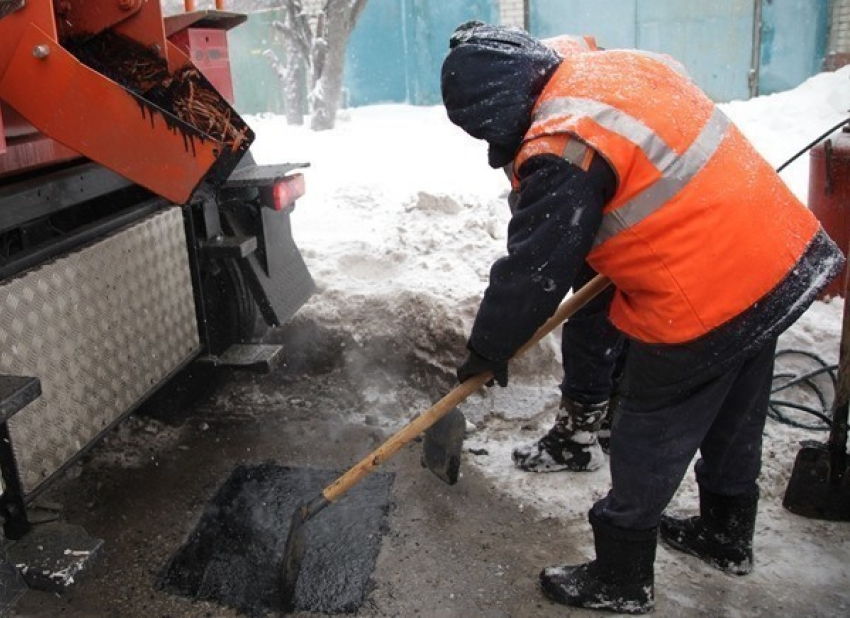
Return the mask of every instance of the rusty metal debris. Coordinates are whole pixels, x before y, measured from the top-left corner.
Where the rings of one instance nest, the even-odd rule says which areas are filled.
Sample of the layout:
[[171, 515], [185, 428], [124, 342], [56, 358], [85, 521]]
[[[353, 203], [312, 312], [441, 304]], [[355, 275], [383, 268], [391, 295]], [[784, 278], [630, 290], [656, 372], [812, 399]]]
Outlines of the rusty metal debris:
[[245, 138], [244, 133], [232, 124], [232, 110], [220, 94], [211, 88], [198, 70], [192, 67], [186, 67], [164, 82], [169, 92], [175, 115], [186, 123], [199, 129], [220, 141], [237, 145]]
[[83, 63], [169, 113], [200, 132], [235, 149], [246, 139], [244, 125], [239, 121], [234, 122], [235, 113], [227, 102], [209, 83], [196, 67], [189, 65], [170, 75], [165, 60], [135, 41], [110, 31], [106, 31], [95, 36], [82, 36], [70, 37], [63, 45]]

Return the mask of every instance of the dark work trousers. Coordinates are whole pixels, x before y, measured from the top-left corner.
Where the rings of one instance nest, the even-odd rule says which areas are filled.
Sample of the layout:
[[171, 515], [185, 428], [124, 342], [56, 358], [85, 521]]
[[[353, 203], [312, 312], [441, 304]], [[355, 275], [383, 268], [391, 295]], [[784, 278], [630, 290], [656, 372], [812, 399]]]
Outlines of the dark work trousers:
[[[617, 374], [622, 370], [626, 338], [609, 322], [608, 309], [614, 293], [614, 287], [609, 287], [589, 302], [564, 324], [562, 332], [562, 359], [564, 374], [561, 390], [564, 395], [580, 403], [591, 404], [609, 399], [612, 395]], [[597, 273], [585, 263], [576, 276], [573, 289], [577, 290], [593, 278]]]
[[[701, 455], [695, 466], [696, 479], [700, 486], [718, 495], [735, 496], [756, 492], [761, 462], [762, 435], [766, 419], [772, 380], [776, 339], [772, 339], [766, 345], [724, 371], [676, 396], [640, 397], [623, 396], [615, 416], [611, 438], [610, 464], [612, 487], [607, 496], [593, 506], [594, 514], [616, 526], [629, 529], [644, 530], [657, 526], [662, 513], [674, 495], [698, 449]], [[625, 376], [628, 381], [630, 359], [626, 360]]]

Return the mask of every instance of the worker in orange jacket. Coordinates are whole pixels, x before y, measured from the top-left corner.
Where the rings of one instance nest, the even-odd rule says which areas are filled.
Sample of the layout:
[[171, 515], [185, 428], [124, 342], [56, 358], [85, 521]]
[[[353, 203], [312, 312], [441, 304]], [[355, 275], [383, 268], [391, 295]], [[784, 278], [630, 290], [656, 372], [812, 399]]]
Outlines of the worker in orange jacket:
[[[647, 613], [654, 605], [654, 561], [658, 531], [671, 547], [688, 552], [727, 572], [740, 575], [751, 572], [761, 450], [777, 336], [793, 323], [843, 267], [844, 257], [813, 216], [715, 104], [668, 57], [614, 49], [562, 56], [521, 30], [470, 22], [455, 30], [442, 69], [442, 93], [449, 119], [475, 138], [487, 140], [489, 165], [498, 168], [511, 165], [515, 197], [507, 241], [507, 254], [495, 262], [468, 341], [468, 357], [458, 369], [459, 381], [489, 370], [501, 386], [507, 385], [507, 361], [555, 310], [586, 263], [614, 283], [608, 319], [630, 340], [610, 443], [611, 490], [589, 510], [597, 557], [586, 564], [545, 568], [539, 576], [543, 592], [557, 603], [629, 613]], [[700, 492], [700, 516], [680, 520], [662, 514], [699, 450], [695, 472]]]

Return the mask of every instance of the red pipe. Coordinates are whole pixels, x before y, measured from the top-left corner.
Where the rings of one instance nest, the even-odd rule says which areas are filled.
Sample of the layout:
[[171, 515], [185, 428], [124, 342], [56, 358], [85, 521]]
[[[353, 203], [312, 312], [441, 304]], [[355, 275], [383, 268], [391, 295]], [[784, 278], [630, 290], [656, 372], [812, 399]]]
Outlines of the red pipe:
[[[821, 223], [827, 234], [845, 251], [850, 244], [850, 159], [850, 127], [845, 126], [843, 131], [813, 148], [810, 153], [809, 208]], [[843, 271], [823, 292], [821, 298], [833, 296], [844, 296], [845, 290], [843, 285], [845, 276]]]

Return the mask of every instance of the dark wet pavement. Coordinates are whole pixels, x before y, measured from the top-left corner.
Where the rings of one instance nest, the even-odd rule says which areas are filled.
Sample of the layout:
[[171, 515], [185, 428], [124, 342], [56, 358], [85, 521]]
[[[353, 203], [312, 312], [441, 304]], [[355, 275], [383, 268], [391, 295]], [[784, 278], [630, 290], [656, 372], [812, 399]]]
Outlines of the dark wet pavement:
[[[375, 356], [355, 344], [310, 332], [303, 349], [290, 348], [287, 364], [269, 375], [229, 374], [201, 377], [203, 398], [190, 405], [155, 404], [146, 416], [134, 415], [39, 498], [63, 506], [65, 518], [105, 541], [101, 554], [70, 595], [61, 596], [30, 591], [19, 601], [15, 615], [30, 617], [186, 618], [240, 616], [246, 613], [212, 600], [195, 600], [159, 588], [156, 583], [176, 551], [190, 538], [208, 506], [235, 469], [267, 464], [339, 471], [351, 467], [423, 407], [422, 398], [435, 400], [451, 387], [450, 376], [438, 375], [397, 355], [384, 354], [379, 362], [363, 362]], [[537, 575], [544, 566], [585, 561], [591, 534], [586, 520], [552, 520], [500, 493], [497, 483], [470, 465], [472, 454], [463, 454], [460, 482], [450, 487], [420, 465], [421, 443], [411, 443], [378, 471], [396, 475], [390, 488], [386, 525], [366, 594], [354, 616], [374, 618], [420, 616], [427, 617], [546, 618], [601, 615], [591, 611], [573, 611], [546, 601], [538, 589]], [[748, 607], [752, 616], [796, 615], [819, 616], [847, 615], [841, 596], [847, 587], [825, 583], [824, 588], [802, 591], [779, 581], [750, 587], [721, 574], [704, 573], [679, 556], [682, 567], [667, 569], [657, 580], [657, 615], [720, 616], [726, 607]], [[373, 392], [388, 393], [389, 405], [377, 405]], [[334, 615], [323, 612], [298, 611], [294, 618]], [[317, 515], [321, 518], [342, 505], [342, 501]]]

